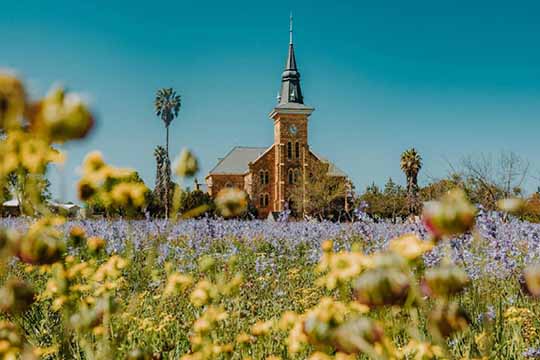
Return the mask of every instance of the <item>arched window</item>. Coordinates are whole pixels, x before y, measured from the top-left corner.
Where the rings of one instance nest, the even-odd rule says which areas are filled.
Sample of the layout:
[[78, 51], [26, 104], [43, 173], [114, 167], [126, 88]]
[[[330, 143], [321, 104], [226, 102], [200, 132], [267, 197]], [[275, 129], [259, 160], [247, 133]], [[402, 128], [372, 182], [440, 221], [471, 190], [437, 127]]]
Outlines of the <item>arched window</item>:
[[264, 184], [269, 184], [269, 172], [267, 169], [264, 173]]
[[265, 193], [264, 194], [260, 194], [259, 199], [259, 204], [261, 208], [266, 208], [269, 204], [269, 194]]
[[265, 184], [265, 172], [264, 170], [260, 170], [259, 175], [261, 184]]
[[292, 147], [292, 143], [289, 141], [287, 144], [287, 157], [290, 161], [292, 158], [292, 151], [293, 151]]
[[299, 142], [296, 142], [295, 145], [295, 155], [296, 159], [299, 159], [300, 157], [300, 146]]
[[299, 169], [295, 169], [294, 174], [294, 183], [297, 183], [299, 180], [301, 176], [300, 171]]
[[289, 169], [288, 172], [288, 183], [290, 184], [294, 184], [294, 174], [293, 169]]

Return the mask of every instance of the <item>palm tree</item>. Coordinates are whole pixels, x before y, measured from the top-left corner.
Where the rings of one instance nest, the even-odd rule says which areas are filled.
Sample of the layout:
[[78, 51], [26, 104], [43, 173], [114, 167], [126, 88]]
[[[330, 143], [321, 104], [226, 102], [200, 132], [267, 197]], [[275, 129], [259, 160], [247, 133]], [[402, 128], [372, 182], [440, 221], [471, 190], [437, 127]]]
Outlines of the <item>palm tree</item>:
[[[171, 88], [164, 88], [157, 91], [155, 101], [155, 107], [156, 115], [161, 118], [165, 125], [166, 131], [166, 157], [170, 169], [169, 155], [169, 127], [171, 123], [178, 115], [181, 105], [181, 97]], [[170, 181], [167, 181], [165, 185], [165, 201], [166, 216], [168, 219], [169, 205]], [[169, 180], [170, 178], [170, 170], [169, 171]]]
[[171, 176], [170, 161], [165, 150], [162, 146], [157, 146], [154, 151], [154, 155], [156, 160], [156, 175], [154, 193], [154, 197], [159, 203], [158, 210], [160, 214], [164, 211], [166, 216], [168, 215], [169, 207], [171, 200], [167, 189], [170, 184], [171, 180]]
[[418, 191], [418, 174], [422, 166], [422, 158], [418, 153], [415, 148], [411, 148], [402, 153], [401, 158], [400, 166], [406, 177], [407, 181], [407, 199], [409, 210], [411, 214], [417, 214], [419, 210]]
[[169, 154], [169, 127], [172, 121], [177, 117], [181, 107], [181, 99], [180, 95], [177, 95], [175, 90], [171, 88], [163, 88], [157, 91], [154, 105], [155, 106], [156, 115], [161, 118], [165, 125], [166, 131], [166, 147], [167, 157]]

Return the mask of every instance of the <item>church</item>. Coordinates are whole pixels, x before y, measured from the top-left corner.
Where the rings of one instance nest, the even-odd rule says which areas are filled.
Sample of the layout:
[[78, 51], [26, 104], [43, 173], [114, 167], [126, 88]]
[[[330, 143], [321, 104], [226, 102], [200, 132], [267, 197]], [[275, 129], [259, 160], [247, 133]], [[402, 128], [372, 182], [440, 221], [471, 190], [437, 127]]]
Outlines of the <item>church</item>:
[[291, 17], [290, 38], [286, 65], [281, 77], [281, 87], [278, 97], [278, 105], [269, 113], [269, 117], [274, 123], [274, 141], [270, 147], [254, 147], [236, 146], [218, 162], [206, 177], [207, 188], [210, 195], [215, 197], [222, 188], [233, 187], [244, 190], [248, 195], [252, 205], [257, 209], [258, 216], [263, 218], [284, 210], [289, 206], [294, 209], [290, 198], [293, 187], [301, 186], [306, 183], [310, 168], [315, 163], [324, 164], [328, 172], [327, 176], [340, 177], [344, 182], [348, 181], [346, 174], [339, 169], [333, 164], [316, 154], [310, 148], [308, 138], [308, 121], [315, 108], [304, 105], [304, 99], [301, 88], [300, 77], [295, 56], [293, 41], [292, 22]]

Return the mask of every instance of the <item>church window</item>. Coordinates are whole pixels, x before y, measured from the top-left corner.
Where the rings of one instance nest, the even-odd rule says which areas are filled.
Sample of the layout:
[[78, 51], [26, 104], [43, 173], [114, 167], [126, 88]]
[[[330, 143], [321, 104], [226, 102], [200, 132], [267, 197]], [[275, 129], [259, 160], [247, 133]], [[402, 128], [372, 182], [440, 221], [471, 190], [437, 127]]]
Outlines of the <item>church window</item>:
[[267, 170], [260, 170], [259, 174], [260, 178], [260, 183], [263, 185], [267, 185], [269, 182], [269, 171]]
[[300, 146], [299, 142], [296, 142], [295, 145], [295, 155], [296, 159], [299, 159], [300, 157]]
[[288, 183], [290, 184], [294, 184], [294, 174], [293, 169], [289, 169], [288, 172]]
[[261, 208], [264, 208], [268, 206], [269, 204], [269, 195], [266, 193], [262, 194], [260, 194], [259, 199], [259, 204]]
[[292, 158], [292, 143], [289, 141], [287, 144], [287, 157], [290, 161]]

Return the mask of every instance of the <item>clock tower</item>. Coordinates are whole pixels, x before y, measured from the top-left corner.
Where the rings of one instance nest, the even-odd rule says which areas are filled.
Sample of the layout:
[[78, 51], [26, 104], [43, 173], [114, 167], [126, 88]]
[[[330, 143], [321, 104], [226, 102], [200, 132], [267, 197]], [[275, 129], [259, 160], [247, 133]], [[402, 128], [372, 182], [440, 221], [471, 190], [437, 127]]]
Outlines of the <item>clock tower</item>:
[[273, 183], [275, 196], [273, 205], [274, 211], [282, 211], [290, 200], [290, 189], [295, 186], [305, 184], [305, 178], [309, 161], [308, 128], [308, 119], [314, 109], [305, 105], [300, 84], [300, 74], [297, 67], [294, 50], [293, 40], [292, 15], [290, 21], [290, 37], [288, 53], [285, 69], [282, 74], [281, 87], [278, 97], [278, 104], [269, 115], [274, 122], [274, 174], [275, 174]]

